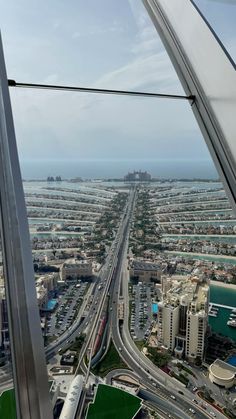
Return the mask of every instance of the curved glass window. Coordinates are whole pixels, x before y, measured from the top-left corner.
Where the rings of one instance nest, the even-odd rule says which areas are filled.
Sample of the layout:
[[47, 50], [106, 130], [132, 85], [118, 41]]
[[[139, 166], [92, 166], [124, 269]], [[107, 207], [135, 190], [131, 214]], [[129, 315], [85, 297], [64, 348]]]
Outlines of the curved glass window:
[[[43, 404], [48, 397], [50, 405], [45, 403], [44, 413], [37, 404], [37, 419], [49, 419], [52, 409], [54, 419], [79, 418], [131, 419], [136, 415], [155, 419], [161, 416], [188, 419], [195, 416], [202, 419], [219, 414], [219, 405], [234, 417], [236, 413], [233, 394], [236, 365], [236, 218], [225, 190], [193, 113], [197, 105], [196, 96], [186, 96], [161, 40], [141, 1], [107, 0], [32, 2], [0, 1], [1, 13], [0, 18], [8, 79], [31, 84], [27, 89], [11, 82], [10, 96], [15, 128], [17, 147], [22, 177], [17, 176], [18, 186], [24, 184], [17, 221], [22, 227], [21, 210], [26, 209], [24, 225], [29, 236], [27, 265], [31, 274], [27, 277], [36, 295], [18, 292], [20, 300], [9, 298], [13, 320], [16, 306], [25, 313], [25, 307], [34, 307], [33, 317], [21, 324], [30, 337], [38, 320], [37, 342], [42, 344], [43, 359], [39, 357], [40, 374], [37, 370], [34, 376], [45, 375]], [[22, 391], [21, 380], [12, 381], [15, 358], [10, 349], [12, 327], [9, 334], [4, 276], [6, 271], [8, 281], [21, 279], [18, 264], [23, 252], [21, 247], [9, 275], [9, 259], [0, 258], [0, 394], [0, 418], [15, 419], [21, 416], [14, 394], [29, 394], [33, 400], [43, 381]], [[210, 57], [199, 45], [204, 36], [198, 38], [187, 22], [191, 36], [186, 36], [177, 4], [174, 14], [169, 0], [161, 1], [180, 34], [180, 44], [186, 40], [188, 57], [204, 76], [203, 91], [221, 109], [225, 110], [225, 100], [213, 94], [219, 79], [209, 81], [209, 75], [199, 57]], [[236, 52], [233, 29], [234, 2], [196, 0], [197, 7], [212, 26], [232, 57]], [[67, 86], [170, 94], [169, 98], [122, 96], [114, 93], [107, 95], [53, 90], [52, 86]], [[4, 132], [13, 150], [12, 137], [4, 129], [4, 111], [0, 116], [0, 151]], [[16, 242], [8, 235], [12, 250], [17, 250]], [[32, 410], [22, 419], [36, 419]], [[44, 90], [35, 89], [31, 83], [44, 85]], [[26, 365], [25, 383], [30, 383]], [[0, 196], [4, 184], [4, 177], [0, 181]], [[156, 0], [147, 1], [152, 6], [158, 4]], [[20, 190], [16, 188], [10, 202]], [[3, 254], [7, 244], [2, 242]], [[225, 385], [224, 375], [230, 378]]]

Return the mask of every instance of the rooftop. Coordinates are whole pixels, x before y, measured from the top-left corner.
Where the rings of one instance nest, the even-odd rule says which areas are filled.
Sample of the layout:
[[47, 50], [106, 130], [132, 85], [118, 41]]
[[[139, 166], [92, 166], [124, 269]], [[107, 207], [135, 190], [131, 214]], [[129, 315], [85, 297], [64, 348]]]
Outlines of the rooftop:
[[91, 262], [86, 260], [80, 260], [74, 259], [70, 259], [70, 260], [64, 263], [63, 266], [67, 268], [70, 267], [80, 266], [85, 265], [91, 265]]
[[160, 265], [158, 264], [145, 262], [137, 261], [133, 261], [132, 266], [133, 269], [137, 270], [154, 271], [160, 270]]
[[207, 297], [209, 289], [209, 286], [206, 281], [202, 281], [200, 278], [196, 277], [187, 277], [179, 279], [174, 279], [169, 289], [166, 293], [164, 299], [165, 304], [177, 305], [180, 303], [183, 305], [187, 305], [190, 303], [196, 303], [196, 310], [201, 310], [203, 305], [207, 303]]
[[220, 379], [223, 380], [229, 381], [234, 379], [236, 376], [236, 367], [233, 366], [219, 359], [216, 359], [213, 364], [210, 365], [209, 370], [215, 377]]

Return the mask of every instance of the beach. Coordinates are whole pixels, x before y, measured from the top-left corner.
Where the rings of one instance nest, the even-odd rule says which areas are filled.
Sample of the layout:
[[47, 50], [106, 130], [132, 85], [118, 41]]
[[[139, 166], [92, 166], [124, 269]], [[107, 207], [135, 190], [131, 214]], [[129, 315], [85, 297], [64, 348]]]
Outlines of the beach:
[[216, 258], [220, 260], [221, 258], [224, 259], [235, 260], [236, 262], [236, 257], [227, 255], [223, 255], [217, 254], [218, 255], [212, 254], [203, 253], [185, 252], [178, 251], [168, 250], [163, 251], [166, 253], [175, 254], [183, 256], [192, 256], [194, 259], [194, 256], [203, 257], [207, 257]]
[[211, 285], [220, 287], [224, 288], [233, 289], [231, 290], [236, 290], [236, 284], [230, 284], [219, 281], [211, 280], [210, 283]]

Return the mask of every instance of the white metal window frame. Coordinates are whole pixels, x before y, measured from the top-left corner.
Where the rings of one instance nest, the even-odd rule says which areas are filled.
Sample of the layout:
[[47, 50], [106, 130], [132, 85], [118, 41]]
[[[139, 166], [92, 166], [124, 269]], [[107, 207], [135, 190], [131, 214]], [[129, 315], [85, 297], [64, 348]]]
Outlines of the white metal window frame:
[[37, 301], [28, 222], [16, 142], [12, 112], [2, 44], [0, 38], [0, 215], [1, 237], [8, 317], [11, 353], [17, 416], [18, 419], [52, 419], [52, 408], [49, 398], [49, 385], [47, 376], [43, 342]]

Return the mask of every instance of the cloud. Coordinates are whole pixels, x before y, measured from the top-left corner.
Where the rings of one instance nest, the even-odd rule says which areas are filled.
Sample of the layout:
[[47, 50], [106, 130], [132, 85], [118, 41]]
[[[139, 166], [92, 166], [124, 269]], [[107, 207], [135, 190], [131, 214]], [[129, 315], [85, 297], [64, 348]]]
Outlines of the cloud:
[[[202, 156], [207, 154], [206, 149], [187, 103], [163, 101], [155, 99], [133, 98], [101, 95], [37, 91], [21, 91], [12, 92], [12, 99], [20, 156], [25, 159], [57, 159], [61, 158], [70, 159], [105, 159], [172, 158], [188, 158], [191, 154]], [[141, 90], [171, 93], [182, 93], [182, 89], [174, 70], [158, 36], [144, 8], [138, 5], [136, 1], [129, 1], [135, 20], [135, 29], [130, 35], [125, 58], [112, 62], [108, 70], [100, 77], [94, 77], [92, 84], [95, 87], [130, 90]], [[113, 22], [105, 27], [91, 26], [83, 33], [73, 31], [74, 39], [86, 36], [96, 37], [105, 32], [122, 31], [117, 22]], [[56, 84], [60, 82], [58, 72], [52, 72], [43, 78], [45, 83]], [[86, 41], [81, 47], [86, 48]]]
[[77, 39], [82, 37], [82, 34], [80, 32], [76, 31], [77, 32], [72, 33], [72, 39]]
[[170, 88], [179, 89], [177, 78], [167, 59], [165, 51], [162, 51], [158, 53], [136, 58], [124, 66], [106, 74], [94, 83], [97, 87], [134, 90], [135, 89], [143, 89], [148, 88], [151, 90], [156, 91], [164, 88], [169, 91]]
[[87, 29], [82, 32], [76, 31], [72, 33], [72, 39], [76, 39], [90, 37], [99, 36], [104, 34], [115, 33], [115, 32], [120, 33], [124, 31], [124, 29], [118, 22], [114, 21], [111, 24], [102, 26], [100, 25], [91, 25], [87, 27]]
[[59, 75], [55, 73], [54, 74], [50, 74], [47, 76], [42, 80], [42, 84], [47, 84], [51, 85], [56, 84], [54, 85], [59, 84]]

